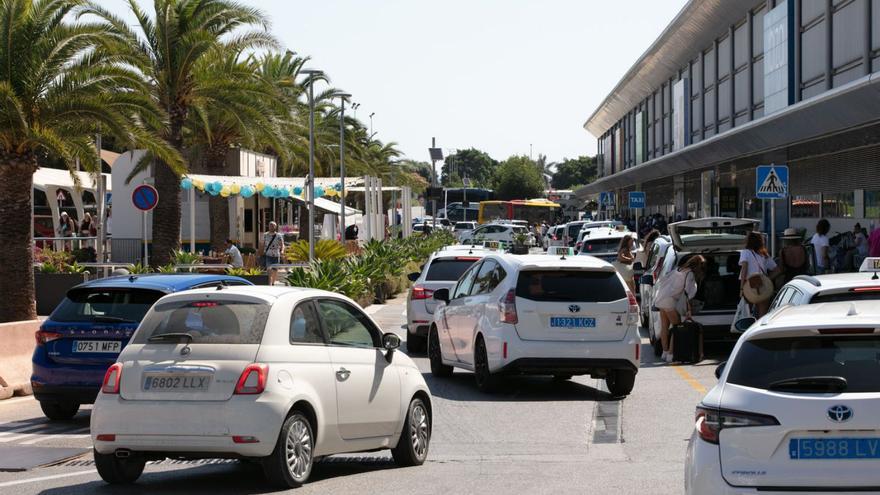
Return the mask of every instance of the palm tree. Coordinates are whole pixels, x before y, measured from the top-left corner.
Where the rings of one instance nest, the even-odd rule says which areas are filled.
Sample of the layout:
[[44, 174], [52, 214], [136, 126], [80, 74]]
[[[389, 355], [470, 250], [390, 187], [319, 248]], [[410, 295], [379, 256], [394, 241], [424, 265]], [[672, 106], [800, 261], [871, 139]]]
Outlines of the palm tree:
[[[226, 105], [204, 105], [202, 101], [194, 104], [186, 126], [185, 141], [191, 156], [201, 158], [209, 175], [224, 175], [227, 154], [231, 148], [242, 146], [254, 149], [271, 148], [283, 157], [287, 158], [287, 149], [282, 123], [287, 111], [281, 92], [269, 81], [263, 78], [258, 70], [259, 65], [255, 58], [224, 50], [216, 50], [199, 61], [194, 72], [194, 78], [209, 85], [224, 79], [238, 87], [239, 91], [231, 95]], [[212, 195], [209, 199], [210, 235], [212, 249], [221, 252], [229, 232], [229, 199]]]
[[26, 320], [35, 318], [32, 238], [31, 233], [33, 175], [42, 160], [56, 159], [72, 170], [77, 159], [91, 171], [98, 172], [98, 155], [91, 137], [99, 130], [132, 147], [143, 147], [175, 168], [182, 163], [179, 154], [141, 127], [141, 123], [157, 124], [165, 118], [148, 97], [145, 82], [124, 63], [125, 58], [104, 47], [119, 40], [115, 32], [106, 25], [89, 22], [74, 22], [73, 17], [88, 6], [87, 0], [0, 0], [0, 101], [0, 228], [4, 241], [0, 258], [0, 321]]
[[[261, 11], [230, 0], [154, 0], [155, 17], [151, 17], [140, 8], [136, 0], [128, 0], [129, 7], [137, 20], [138, 30], [134, 30], [121, 18], [98, 6], [92, 6], [89, 11], [105, 20], [121, 41], [112, 45], [113, 51], [124, 54], [144, 75], [150, 83], [151, 96], [169, 116], [168, 122], [156, 130], [172, 147], [182, 153], [184, 146], [184, 129], [192, 109], [196, 106], [230, 106], [241, 100], [243, 90], [229, 79], [207, 80], [195, 76], [201, 60], [219, 49], [237, 53], [250, 49], [276, 46], [276, 40], [267, 32], [268, 20]], [[171, 252], [179, 248], [181, 210], [179, 176], [184, 170], [157, 157], [154, 173], [155, 185], [161, 199], [153, 214], [153, 263], [161, 266], [170, 262]], [[149, 156], [136, 167], [135, 174], [151, 164]], [[241, 28], [259, 27], [242, 33]]]
[[547, 155], [539, 154], [536, 164], [540, 171], [544, 180], [545, 184], [545, 189], [549, 189], [552, 178], [556, 171], [558, 164], [557, 162], [548, 162]]

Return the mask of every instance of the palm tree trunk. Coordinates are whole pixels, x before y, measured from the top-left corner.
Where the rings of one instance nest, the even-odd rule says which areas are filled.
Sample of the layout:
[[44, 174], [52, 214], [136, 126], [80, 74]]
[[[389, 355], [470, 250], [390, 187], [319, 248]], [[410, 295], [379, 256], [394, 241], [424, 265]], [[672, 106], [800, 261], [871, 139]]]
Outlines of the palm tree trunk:
[[[172, 261], [172, 252], [180, 249], [181, 207], [179, 177], [168, 165], [161, 161], [157, 161], [154, 170], [155, 186], [159, 196], [159, 201], [152, 215], [152, 254], [150, 258], [151, 265], [155, 267], [165, 265]], [[178, 107], [171, 110], [170, 115], [170, 131], [168, 139], [169, 144], [183, 154], [182, 135], [182, 130], [186, 117], [186, 110]]]
[[32, 201], [33, 174], [37, 168], [36, 157], [32, 155], [18, 155], [0, 154], [0, 224], [0, 234], [2, 234], [2, 248], [0, 254], [0, 322], [31, 320], [36, 318], [35, 295], [31, 226], [29, 222], [33, 222]]
[[[229, 198], [225, 198], [220, 196], [210, 196], [209, 201], [210, 235], [211, 248], [215, 251], [221, 252], [225, 250], [225, 240], [230, 236], [229, 209]], [[215, 146], [208, 151], [206, 165], [209, 174], [214, 175], [224, 175], [225, 171], [225, 162], [228, 146]]]

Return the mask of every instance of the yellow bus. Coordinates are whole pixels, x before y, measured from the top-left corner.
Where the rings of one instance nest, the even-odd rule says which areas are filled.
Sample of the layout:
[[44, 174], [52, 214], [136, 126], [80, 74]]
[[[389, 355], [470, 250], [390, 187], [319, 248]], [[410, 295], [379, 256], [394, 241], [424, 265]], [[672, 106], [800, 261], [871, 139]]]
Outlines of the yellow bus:
[[545, 221], [551, 224], [558, 220], [562, 213], [561, 206], [546, 199], [530, 199], [532, 200], [490, 201], [483, 201], [479, 203], [478, 223], [485, 223], [500, 220], [524, 220], [530, 225], [538, 224]]

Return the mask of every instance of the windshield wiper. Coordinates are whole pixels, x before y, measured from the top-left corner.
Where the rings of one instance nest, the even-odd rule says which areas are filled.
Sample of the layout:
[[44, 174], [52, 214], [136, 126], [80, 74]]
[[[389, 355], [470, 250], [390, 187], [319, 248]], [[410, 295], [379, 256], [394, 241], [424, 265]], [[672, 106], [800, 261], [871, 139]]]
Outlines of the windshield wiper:
[[114, 316], [102, 315], [94, 316], [91, 318], [95, 321], [104, 322], [110, 322], [131, 323], [137, 323], [136, 321], [124, 318]]
[[163, 334], [154, 335], [148, 338], [148, 342], [176, 341], [178, 341], [182, 339], [186, 339], [188, 344], [193, 341], [193, 336], [188, 333], [167, 333]]
[[841, 392], [847, 390], [848, 382], [844, 377], [836, 376], [813, 376], [811, 377], [802, 377], [779, 380], [771, 383], [768, 388], [769, 390], [803, 392], [814, 392], [818, 393], [827, 392]]

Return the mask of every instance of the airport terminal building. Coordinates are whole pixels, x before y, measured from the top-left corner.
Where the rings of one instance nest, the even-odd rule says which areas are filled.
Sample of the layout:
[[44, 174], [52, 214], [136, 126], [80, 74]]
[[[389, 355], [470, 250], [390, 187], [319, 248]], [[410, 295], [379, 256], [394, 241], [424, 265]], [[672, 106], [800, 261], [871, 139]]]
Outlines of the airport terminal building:
[[756, 166], [770, 164], [789, 165], [789, 199], [776, 201], [776, 232], [792, 225], [812, 232], [818, 218], [828, 218], [834, 231], [850, 230], [855, 223], [880, 226], [880, 0], [691, 0], [627, 73], [586, 122], [584, 128], [599, 140], [599, 180], [577, 191], [583, 199], [605, 192], [614, 192], [616, 213], [628, 214], [626, 200], [628, 191], [646, 192], [645, 213], [660, 213], [672, 217], [740, 216], [760, 219], [769, 226], [769, 204], [756, 199]]

